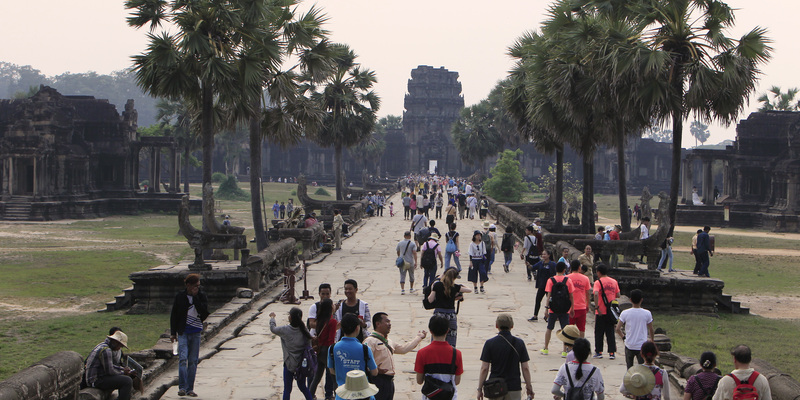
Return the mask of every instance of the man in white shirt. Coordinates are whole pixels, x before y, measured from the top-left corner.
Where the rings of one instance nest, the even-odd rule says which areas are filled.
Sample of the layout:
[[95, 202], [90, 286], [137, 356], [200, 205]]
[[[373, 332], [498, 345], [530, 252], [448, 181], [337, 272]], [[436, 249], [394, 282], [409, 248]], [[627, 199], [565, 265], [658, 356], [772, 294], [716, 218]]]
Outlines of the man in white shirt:
[[646, 217], [642, 219], [642, 223], [640, 227], [641, 231], [640, 238], [640, 240], [644, 240], [649, 238], [650, 217]]
[[[753, 381], [753, 385], [757, 391], [759, 400], [772, 400], [771, 391], [767, 378], [757, 372], [749, 365], [751, 361], [752, 357], [750, 348], [745, 345], [738, 345], [731, 352], [735, 369], [730, 373], [739, 381]], [[729, 375], [725, 375], [719, 381], [713, 400], [731, 400], [733, 397], [733, 393], [738, 383]]]
[[643, 364], [644, 361], [640, 353], [642, 344], [648, 340], [652, 341], [654, 337], [653, 318], [651, 312], [641, 307], [643, 300], [643, 293], [640, 289], [635, 289], [630, 292], [630, 297], [633, 307], [623, 311], [620, 315], [616, 328], [617, 334], [624, 340], [625, 346], [625, 356], [627, 368], [632, 367], [634, 356], [639, 364]]
[[[412, 218], [411, 225], [411, 230], [414, 235], [414, 240], [421, 245], [425, 241], [420, 242], [418, 235], [420, 231], [428, 225], [428, 218], [424, 215], [424, 211], [421, 207], [417, 207], [417, 214]], [[417, 203], [421, 205], [423, 203]]]

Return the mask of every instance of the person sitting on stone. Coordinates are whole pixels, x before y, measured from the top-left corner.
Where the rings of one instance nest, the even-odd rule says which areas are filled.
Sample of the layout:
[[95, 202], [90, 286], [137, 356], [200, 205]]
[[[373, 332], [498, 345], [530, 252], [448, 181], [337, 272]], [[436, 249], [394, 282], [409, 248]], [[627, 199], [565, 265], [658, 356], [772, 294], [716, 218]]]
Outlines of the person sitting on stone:
[[127, 347], [128, 336], [121, 331], [117, 331], [112, 335], [107, 336], [105, 340], [97, 345], [92, 351], [86, 359], [85, 370], [85, 379], [88, 386], [103, 390], [118, 390], [118, 400], [130, 400], [133, 384], [132, 377], [136, 373], [130, 368], [121, 366], [114, 363], [114, 351], [120, 351], [122, 347]]
[[[123, 354], [121, 349], [112, 352], [113, 356], [114, 364], [123, 367], [128, 367], [132, 369], [135, 374], [131, 375], [134, 385], [134, 389], [138, 390], [142, 390], [142, 383], [141, 378], [143, 375], [143, 366], [141, 365], [135, 360], [130, 357]], [[122, 330], [118, 327], [112, 327], [109, 331], [109, 336], [113, 336], [118, 331]]]

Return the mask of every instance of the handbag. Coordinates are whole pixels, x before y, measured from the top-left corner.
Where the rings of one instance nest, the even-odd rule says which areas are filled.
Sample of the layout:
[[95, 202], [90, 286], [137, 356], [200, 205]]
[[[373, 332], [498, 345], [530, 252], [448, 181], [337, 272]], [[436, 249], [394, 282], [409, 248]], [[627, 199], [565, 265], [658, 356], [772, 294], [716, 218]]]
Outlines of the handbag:
[[618, 300], [616, 300], [609, 302], [605, 293], [602, 281], [598, 279], [601, 287], [601, 296], [605, 306], [607, 310], [606, 315], [612, 315], [614, 318], [616, 324], [619, 320], [619, 317], [621, 313], [618, 302]]
[[485, 381], [483, 385], [483, 393], [485, 398], [501, 398], [505, 396], [508, 392], [508, 388], [505, 379], [500, 377], [490, 378]]
[[407, 270], [411, 268], [406, 267], [406, 264], [411, 264], [406, 262], [405, 263], [404, 257], [403, 257], [406, 253], [412, 241], [408, 241], [407, 245], [403, 252], [400, 256], [397, 257], [395, 264], [399, 269], [401, 267]]
[[[424, 396], [431, 400], [452, 400], [455, 394], [455, 387], [453, 383], [443, 381], [426, 374], [425, 376], [423, 385], [421, 391]], [[451, 365], [454, 373], [456, 369], [456, 350], [454, 347]]]

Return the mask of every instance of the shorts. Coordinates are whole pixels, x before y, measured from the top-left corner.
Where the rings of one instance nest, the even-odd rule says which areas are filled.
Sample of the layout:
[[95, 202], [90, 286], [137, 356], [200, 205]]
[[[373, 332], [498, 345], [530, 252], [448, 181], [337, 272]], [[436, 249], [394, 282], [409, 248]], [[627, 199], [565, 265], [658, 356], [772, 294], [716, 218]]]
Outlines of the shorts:
[[569, 317], [569, 324], [573, 324], [577, 326], [580, 332], [585, 332], [585, 328], [587, 315], [587, 309], [580, 309], [582, 310], [574, 309], [574, 317]]
[[548, 313], [547, 330], [554, 330], [556, 320], [558, 320], [562, 330], [569, 324], [569, 314], [567, 313], [558, 314], [554, 313]]
[[406, 281], [406, 274], [408, 274], [410, 283], [411, 282], [415, 282], [415, 269], [411, 269], [407, 270], [403, 267], [399, 267], [400, 279], [400, 283], [405, 283]]

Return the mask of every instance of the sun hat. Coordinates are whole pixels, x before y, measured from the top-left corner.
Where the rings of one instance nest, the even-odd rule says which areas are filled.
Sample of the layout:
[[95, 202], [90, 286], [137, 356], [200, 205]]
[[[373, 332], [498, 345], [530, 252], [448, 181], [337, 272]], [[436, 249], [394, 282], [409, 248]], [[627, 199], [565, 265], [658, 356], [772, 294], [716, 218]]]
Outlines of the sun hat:
[[496, 229], [496, 225], [494, 224], [490, 224], [489, 228], [492, 229]]
[[126, 334], [121, 331], [117, 330], [113, 335], [106, 336], [109, 338], [118, 342], [123, 346], [128, 349], [127, 343], [128, 339]]
[[491, 225], [489, 221], [484, 221], [483, 226], [486, 229], [490, 228], [490, 224]]
[[562, 329], [556, 332], [557, 337], [565, 343], [572, 345], [577, 338], [580, 338], [580, 331], [577, 325], [568, 325]]
[[623, 377], [623, 383], [628, 392], [635, 396], [642, 396], [650, 394], [655, 385], [655, 376], [650, 368], [640, 364], [629, 368]]
[[366, 375], [363, 370], [350, 370], [346, 376], [346, 382], [335, 390], [337, 396], [343, 399], [361, 399], [370, 397], [378, 393], [378, 389], [376, 385], [369, 383]]

